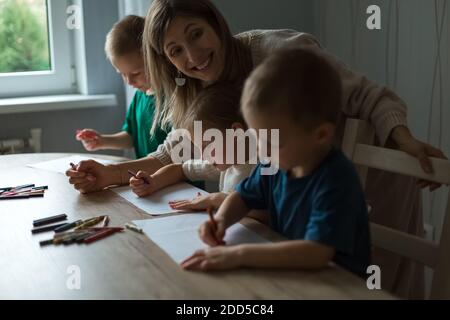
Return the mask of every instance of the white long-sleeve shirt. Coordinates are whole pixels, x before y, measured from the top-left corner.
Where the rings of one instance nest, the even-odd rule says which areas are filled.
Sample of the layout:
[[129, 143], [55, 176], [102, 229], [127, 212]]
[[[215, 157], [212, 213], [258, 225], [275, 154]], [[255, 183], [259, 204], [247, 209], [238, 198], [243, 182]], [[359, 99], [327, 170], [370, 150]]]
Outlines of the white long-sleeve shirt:
[[190, 160], [183, 163], [182, 168], [185, 175], [189, 180], [194, 181], [200, 180], [217, 181], [219, 182], [219, 192], [230, 193], [235, 190], [236, 185], [250, 175], [256, 165], [254, 164], [233, 165], [223, 172], [219, 170], [209, 162], [201, 160]]

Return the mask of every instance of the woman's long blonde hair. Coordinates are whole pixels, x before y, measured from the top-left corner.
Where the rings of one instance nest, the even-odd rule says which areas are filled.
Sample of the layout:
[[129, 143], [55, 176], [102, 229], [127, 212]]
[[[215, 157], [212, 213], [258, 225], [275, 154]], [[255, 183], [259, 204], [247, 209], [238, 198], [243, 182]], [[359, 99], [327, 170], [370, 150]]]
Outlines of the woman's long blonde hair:
[[165, 55], [163, 47], [165, 34], [171, 22], [178, 16], [186, 16], [200, 18], [206, 20], [211, 26], [221, 40], [225, 58], [223, 70], [219, 80], [241, 87], [252, 68], [250, 49], [238, 40], [234, 38], [224, 18], [218, 10], [210, 0], [154, 0], [147, 14], [143, 37], [143, 50], [146, 74], [156, 95], [156, 110], [152, 130], [154, 131], [158, 123], [165, 129], [170, 125], [177, 129], [182, 124], [184, 115], [202, 87], [200, 80], [184, 76], [188, 79], [183, 87], [178, 87], [175, 82], [178, 72]]

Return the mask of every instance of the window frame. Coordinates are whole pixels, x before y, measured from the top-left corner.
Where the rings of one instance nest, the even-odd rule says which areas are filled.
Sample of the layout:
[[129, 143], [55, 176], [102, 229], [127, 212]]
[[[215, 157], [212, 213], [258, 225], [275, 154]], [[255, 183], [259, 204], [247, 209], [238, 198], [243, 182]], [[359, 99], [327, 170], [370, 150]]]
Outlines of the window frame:
[[8, 73], [0, 73], [0, 98], [7, 98], [31, 96], [45, 95], [64, 94], [74, 93], [77, 90], [73, 60], [73, 43], [70, 31], [66, 25], [68, 1], [64, 0], [47, 0], [48, 29], [49, 37], [49, 51], [52, 71], [39, 71]]

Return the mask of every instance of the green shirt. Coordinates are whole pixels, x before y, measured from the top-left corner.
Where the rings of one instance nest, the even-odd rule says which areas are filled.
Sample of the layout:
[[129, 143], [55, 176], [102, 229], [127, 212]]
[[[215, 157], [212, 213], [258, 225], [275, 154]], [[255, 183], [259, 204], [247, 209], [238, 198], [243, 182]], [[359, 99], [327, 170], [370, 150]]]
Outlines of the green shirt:
[[150, 130], [153, 122], [155, 109], [155, 99], [154, 95], [147, 96], [146, 94], [140, 91], [137, 91], [134, 96], [126, 115], [126, 118], [121, 130], [127, 132], [132, 138], [135, 153], [137, 158], [142, 158], [155, 151], [159, 145], [165, 140], [167, 133], [158, 126], [153, 135], [150, 135]]

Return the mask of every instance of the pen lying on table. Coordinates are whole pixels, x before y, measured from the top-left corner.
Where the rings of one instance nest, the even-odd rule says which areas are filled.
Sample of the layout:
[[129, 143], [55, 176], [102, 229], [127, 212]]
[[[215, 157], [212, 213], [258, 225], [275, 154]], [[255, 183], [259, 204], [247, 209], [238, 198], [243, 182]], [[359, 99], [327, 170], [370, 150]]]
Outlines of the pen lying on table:
[[27, 184], [29, 185], [24, 185], [16, 187], [10, 187], [0, 188], [0, 200], [23, 199], [34, 197], [43, 197], [45, 192], [48, 188], [48, 186], [41, 186], [37, 187], [33, 184]]
[[84, 243], [88, 244], [104, 238], [111, 235], [124, 230], [124, 228], [120, 227], [107, 227], [103, 228], [89, 228], [81, 230], [59, 233], [55, 234], [52, 239], [45, 240], [40, 242], [40, 246], [44, 246], [54, 244], [56, 245], [61, 244]]

